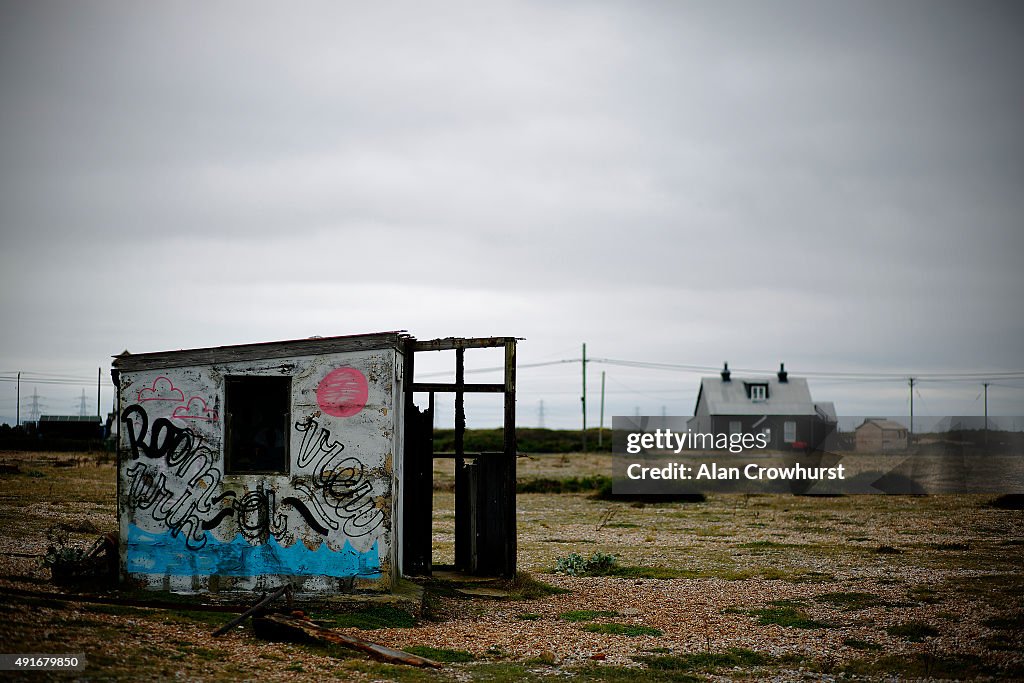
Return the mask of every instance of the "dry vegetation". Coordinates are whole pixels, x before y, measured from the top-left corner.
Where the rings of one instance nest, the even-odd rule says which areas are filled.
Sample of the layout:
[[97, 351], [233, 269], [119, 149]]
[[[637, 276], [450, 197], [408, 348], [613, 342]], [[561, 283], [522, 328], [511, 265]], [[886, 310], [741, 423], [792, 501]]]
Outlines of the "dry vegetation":
[[[990, 508], [989, 498], [968, 496], [878, 497], [710, 496], [706, 502], [645, 504], [593, 500], [585, 494], [521, 494], [518, 499], [519, 565], [536, 579], [569, 592], [553, 594], [525, 581], [507, 588], [516, 599], [465, 598], [439, 580], [428, 585], [425, 615], [413, 625], [386, 619], [356, 633], [375, 641], [451, 662], [439, 673], [379, 664], [347, 651], [259, 641], [247, 626], [215, 641], [208, 634], [229, 617], [221, 613], [130, 607], [25, 595], [56, 590], [41, 562], [48, 528], [61, 524], [81, 546], [116, 528], [113, 465], [88, 459], [73, 468], [56, 466], [69, 456], [6, 453], [0, 461], [19, 464], [20, 472], [0, 474], [0, 639], [6, 652], [84, 652], [90, 664], [85, 676], [92, 679], [230, 679], [521, 680], [570, 677], [574, 680], [717, 680], [736, 679], [817, 680], [823, 677], [910, 678], [1024, 678], [1024, 511]], [[609, 472], [608, 456], [554, 455], [520, 460], [520, 477], [564, 478]], [[434, 525], [435, 561], [451, 561], [454, 495], [445, 487], [451, 463], [438, 462]], [[559, 557], [597, 552], [618, 557], [609, 576], [575, 577], [550, 573]]]

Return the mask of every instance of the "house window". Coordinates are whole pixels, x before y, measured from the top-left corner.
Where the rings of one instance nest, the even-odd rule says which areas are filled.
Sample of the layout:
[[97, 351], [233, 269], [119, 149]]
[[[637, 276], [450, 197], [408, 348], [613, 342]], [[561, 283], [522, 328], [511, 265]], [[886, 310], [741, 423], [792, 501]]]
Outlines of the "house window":
[[749, 396], [752, 401], [759, 402], [767, 400], [767, 385], [763, 384], [751, 384], [749, 387]]
[[225, 442], [226, 446], [225, 469], [226, 474], [273, 473], [288, 474], [288, 427], [290, 420], [290, 394], [291, 382], [289, 377], [261, 377], [227, 377], [225, 383]]
[[796, 421], [784, 421], [784, 441], [787, 443], [792, 443], [796, 441]]
[[742, 432], [742, 425], [741, 421], [735, 420], [729, 422], [729, 434], [738, 434]]

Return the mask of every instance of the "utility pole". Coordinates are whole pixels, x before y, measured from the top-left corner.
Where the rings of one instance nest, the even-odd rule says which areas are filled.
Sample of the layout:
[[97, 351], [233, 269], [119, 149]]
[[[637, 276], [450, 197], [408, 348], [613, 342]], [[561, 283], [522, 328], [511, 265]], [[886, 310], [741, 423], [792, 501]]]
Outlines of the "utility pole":
[[913, 406], [913, 394], [914, 390], [915, 378], [911, 377], [909, 378], [910, 396], [910, 426], [909, 433], [912, 438], [914, 431], [913, 415], [914, 417]]
[[602, 371], [601, 376], [601, 396], [600, 407], [599, 438], [598, 443], [599, 449], [603, 446], [603, 424], [605, 400], [605, 371]]
[[587, 450], [586, 399], [586, 343], [583, 343], [582, 348], [582, 395], [581, 399], [582, 407], [582, 449], [584, 453]]
[[101, 386], [102, 368], [98, 366], [97, 373], [97, 389], [96, 414], [102, 421], [101, 408], [100, 396], [101, 390]]
[[983, 383], [984, 391], [984, 439], [987, 447], [988, 441], [988, 414], [987, 397], [989, 382]]
[[538, 424], [539, 428], [545, 428], [544, 402], [542, 398], [539, 403], [538, 420]]
[[17, 377], [16, 404], [16, 423], [15, 427], [20, 426], [20, 379], [21, 373], [19, 370]]

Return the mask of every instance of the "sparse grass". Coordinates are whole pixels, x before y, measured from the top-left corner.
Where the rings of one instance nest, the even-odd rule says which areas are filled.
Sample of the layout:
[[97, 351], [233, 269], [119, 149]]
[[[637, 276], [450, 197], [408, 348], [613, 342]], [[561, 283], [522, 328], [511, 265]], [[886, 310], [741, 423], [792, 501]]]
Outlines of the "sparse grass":
[[807, 547], [800, 544], [782, 543], [766, 540], [760, 540], [751, 542], [743, 543], [736, 545], [737, 548], [752, 549], [788, 549], [802, 547]]
[[521, 613], [516, 616], [517, 619], [524, 621], [537, 621], [541, 619], [541, 615], [536, 613]]
[[594, 633], [603, 634], [633, 636], [660, 636], [664, 633], [657, 629], [640, 625], [633, 625], [611, 622], [605, 623], [590, 623], [583, 626], [583, 630]]
[[359, 610], [344, 612], [310, 614], [311, 619], [329, 628], [340, 628], [353, 627], [368, 630], [383, 628], [410, 628], [416, 625], [416, 619], [407, 611], [391, 605], [373, 605]]
[[852, 676], [913, 678], [964, 679], [991, 675], [996, 672], [995, 668], [978, 656], [965, 654], [935, 654], [914, 652], [904, 654], [883, 656], [876, 659], [857, 659], [848, 662], [840, 668], [845, 673]]
[[233, 613], [225, 612], [190, 610], [162, 610], [153, 612], [153, 617], [165, 624], [200, 624], [210, 627], [219, 627], [237, 615]]
[[929, 544], [931, 548], [938, 551], [967, 551], [972, 549], [969, 543], [951, 542], [953, 543], [939, 543]]
[[1009, 634], [1000, 632], [984, 641], [985, 647], [991, 650], [1000, 651], [1006, 651], [1019, 652], [1024, 651], [1024, 645], [1019, 637], [1015, 641]]
[[1020, 510], [1024, 509], [1024, 494], [1004, 494], [992, 500], [989, 504], [992, 508], [1011, 510]]
[[938, 591], [931, 587], [926, 585], [919, 585], [908, 590], [908, 594], [910, 599], [927, 604], [936, 604], [942, 601], [941, 597]]
[[843, 644], [854, 649], [864, 651], [874, 651], [883, 650], [882, 646], [876, 643], [858, 638], [849, 637], [842, 640]]
[[372, 680], [387, 681], [396, 681], [402, 683], [432, 683], [438, 680], [451, 680], [450, 677], [439, 671], [401, 665], [388, 664], [368, 660], [352, 659], [344, 662], [336, 671], [338, 680], [353, 680], [352, 672], [364, 674]]
[[798, 608], [807, 607], [807, 602], [801, 599], [788, 598], [784, 599], [777, 599], [769, 602], [769, 605], [773, 607], [792, 608]]
[[830, 625], [809, 618], [804, 612], [793, 607], [769, 607], [750, 611], [751, 616], [758, 616], [758, 623], [762, 625], [777, 625], [785, 627], [808, 629], [815, 629], [828, 628]]
[[599, 575], [633, 579], [655, 579], [659, 580], [682, 579], [722, 579], [732, 581], [742, 581], [752, 579], [780, 580], [798, 583], [835, 581], [834, 576], [821, 572], [765, 566], [736, 569], [728, 567], [711, 567], [691, 569], [684, 569], [662, 566], [624, 565], [618, 564]]
[[508, 591], [512, 600], [531, 600], [553, 595], [566, 594], [572, 592], [566, 589], [554, 586], [538, 579], [528, 572], [524, 571], [518, 571], [514, 578], [503, 584], [503, 588]]
[[605, 683], [700, 683], [706, 681], [705, 677], [685, 671], [652, 669], [626, 666], [613, 666], [601, 664], [592, 664], [573, 668], [568, 670], [574, 680], [589, 681], [599, 681]]
[[764, 665], [772, 661], [771, 657], [758, 652], [743, 648], [731, 648], [725, 652], [702, 652], [679, 655], [647, 656], [634, 656], [633, 659], [646, 665], [649, 669], [674, 671], [711, 670], [727, 667], [747, 667]]
[[1007, 630], [1011, 630], [1019, 632], [1024, 632], [1024, 613], [1016, 613], [987, 618], [980, 622], [985, 626], [992, 629]]
[[930, 624], [920, 621], [908, 621], [903, 623], [894, 625], [887, 628], [886, 632], [890, 635], [901, 638], [909, 642], [920, 642], [929, 637], [933, 637], [939, 635], [939, 630]]
[[516, 487], [517, 493], [531, 493], [554, 494], [589, 492], [597, 491], [606, 486], [611, 487], [611, 477], [602, 475], [595, 476], [564, 478], [560, 479], [550, 478], [537, 478], [517, 481]]
[[949, 578], [944, 586], [952, 592], [967, 595], [998, 606], [1002, 606], [1007, 603], [1020, 602], [1024, 597], [1024, 573], [1002, 573], [977, 576], [957, 576]]

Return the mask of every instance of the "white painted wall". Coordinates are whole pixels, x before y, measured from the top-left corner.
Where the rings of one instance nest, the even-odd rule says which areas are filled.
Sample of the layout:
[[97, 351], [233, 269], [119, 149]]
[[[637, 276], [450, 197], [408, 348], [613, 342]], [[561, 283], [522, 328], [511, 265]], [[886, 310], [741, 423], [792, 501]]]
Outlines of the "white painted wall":
[[[288, 579], [302, 591], [320, 593], [359, 588], [388, 590], [399, 575], [400, 505], [403, 387], [401, 355], [394, 348], [120, 373], [121, 451], [119, 470], [119, 504], [122, 570], [127, 577], [151, 588], [184, 591], [247, 590], [273, 587]], [[279, 475], [225, 474], [225, 376], [288, 375], [292, 383], [288, 473]], [[365, 380], [365, 405], [361, 400]]]

